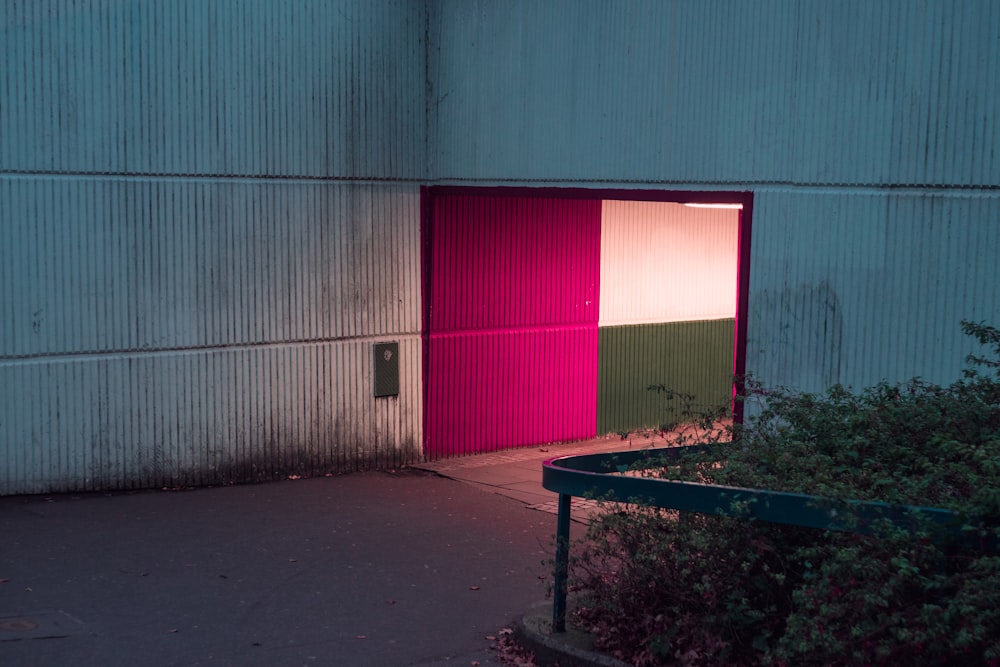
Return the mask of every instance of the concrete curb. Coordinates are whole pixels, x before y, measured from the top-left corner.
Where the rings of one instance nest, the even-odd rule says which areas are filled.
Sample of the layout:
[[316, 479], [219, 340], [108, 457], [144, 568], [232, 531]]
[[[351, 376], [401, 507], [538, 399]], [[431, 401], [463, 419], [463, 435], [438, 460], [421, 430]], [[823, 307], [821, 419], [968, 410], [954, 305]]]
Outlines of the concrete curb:
[[584, 631], [568, 622], [566, 633], [555, 633], [551, 632], [552, 620], [552, 602], [538, 603], [521, 617], [516, 625], [516, 635], [518, 640], [525, 648], [534, 653], [536, 662], [541, 667], [553, 666], [564, 667], [631, 667], [626, 663], [594, 650], [592, 637]]

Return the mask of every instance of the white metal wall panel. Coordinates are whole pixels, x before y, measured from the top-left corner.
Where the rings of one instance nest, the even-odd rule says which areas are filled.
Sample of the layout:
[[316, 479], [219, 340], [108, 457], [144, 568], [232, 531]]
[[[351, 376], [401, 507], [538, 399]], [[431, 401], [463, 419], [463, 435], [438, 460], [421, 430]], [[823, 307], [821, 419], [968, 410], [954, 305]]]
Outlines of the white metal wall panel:
[[[390, 466], [418, 456], [421, 441], [419, 191], [413, 186], [255, 180], [0, 176], [0, 271], [0, 374], [5, 400], [0, 402], [0, 438], [5, 444], [11, 469], [0, 473], [0, 494], [60, 489], [124, 487], [259, 478], [276, 471], [342, 469], [375, 465]], [[401, 340], [401, 395], [397, 398], [374, 400], [370, 346], [378, 340]]]
[[[0, 470], [0, 493], [211, 482], [394, 464], [419, 456], [421, 438], [419, 188], [425, 162], [425, 5], [401, 0], [160, 2], [111, 0], [0, 3], [0, 349], [0, 440], [6, 459]], [[400, 397], [373, 399], [372, 343], [398, 339], [403, 363]]]
[[0, 359], [92, 352], [187, 349], [242, 344], [324, 340], [418, 332], [420, 324], [419, 190], [412, 186], [309, 182], [185, 179], [53, 178], [0, 176], [0, 213], [4, 222], [0, 259], [5, 274], [0, 289], [0, 312], [4, 313]]
[[[0, 3], [0, 425], [0, 493], [219, 481], [230, 471], [277, 474], [312, 459], [314, 469], [389, 464], [421, 443], [419, 204], [418, 181], [434, 181], [755, 190], [746, 368], [766, 381], [816, 389], [837, 381], [855, 386], [914, 375], [950, 381], [974, 346], [957, 329], [962, 318], [1000, 322], [996, 253], [999, 241], [1000, 4], [991, 0], [689, 1], [517, 0], [307, 0], [291, 3], [266, 0], [53, 0]], [[399, 339], [405, 365], [399, 399], [371, 399], [371, 343]]]
[[425, 3], [403, 0], [307, 0], [287, 3], [268, 0], [179, 0], [175, 2], [109, 0], [0, 2], [0, 144], [0, 171], [62, 173], [205, 174], [419, 179], [424, 169]]
[[[414, 186], [183, 179], [0, 177], [0, 314], [0, 386], [5, 388], [0, 415], [0, 437], [7, 455], [0, 477], [0, 494], [87, 488], [111, 488], [263, 478], [271, 474], [392, 465], [419, 456], [421, 432], [419, 192]], [[374, 400], [370, 347], [378, 340], [400, 340], [403, 366], [399, 397]]]
[[687, 207], [679, 203], [606, 200], [602, 202], [601, 231], [600, 327], [609, 326], [732, 318], [736, 315], [738, 211]]
[[0, 456], [0, 494], [47, 492], [69, 490], [177, 486], [266, 479], [288, 474], [312, 474], [374, 467], [391, 468], [414, 459], [420, 452], [420, 337], [408, 336], [400, 339], [400, 397], [374, 399], [371, 343], [365, 340], [295, 345], [258, 346], [164, 354], [97, 355], [56, 360], [29, 360], [0, 364], [0, 384], [15, 389], [0, 404]]
[[430, 53], [429, 132], [434, 149], [433, 176], [454, 181], [703, 184], [907, 184], [982, 185], [1000, 182], [1000, 132], [995, 121], [1000, 111], [1000, 4], [990, 0], [838, 0], [685, 1], [523, 0], [442, 0], [431, 15], [431, 34], [441, 45]]
[[1000, 243], [1000, 194], [911, 192], [763, 190], [755, 194], [749, 313], [746, 369], [770, 385], [788, 385], [817, 392], [836, 382], [860, 388], [882, 380], [903, 381], [917, 375], [931, 381], [946, 383], [958, 378], [967, 354], [976, 350], [978, 345], [960, 332], [961, 319], [1000, 323], [1000, 282], [997, 278], [997, 254]]

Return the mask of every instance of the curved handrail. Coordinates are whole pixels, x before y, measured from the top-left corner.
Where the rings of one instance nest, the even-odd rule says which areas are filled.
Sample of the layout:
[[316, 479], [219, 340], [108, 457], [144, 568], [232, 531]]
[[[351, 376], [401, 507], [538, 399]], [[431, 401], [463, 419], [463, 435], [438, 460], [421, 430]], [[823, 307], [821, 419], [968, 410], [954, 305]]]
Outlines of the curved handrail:
[[966, 517], [942, 508], [894, 505], [874, 501], [842, 500], [805, 494], [679, 481], [622, 474], [631, 469], [639, 462], [671, 464], [687, 453], [712, 451], [711, 444], [596, 454], [556, 457], [543, 461], [542, 486], [559, 494], [553, 611], [553, 632], [565, 632], [566, 590], [568, 571], [570, 500], [573, 496], [602, 498], [698, 513], [723, 515], [781, 524], [801, 526], [819, 529], [871, 534], [877, 521], [887, 521], [909, 531], [933, 528], [939, 540], [950, 542], [962, 539]]
[[[820, 529], [870, 534], [876, 520], [887, 520], [904, 529], [917, 530], [933, 526], [946, 532], [940, 537], [959, 537], [964, 517], [942, 508], [890, 504], [876, 501], [844, 500], [799, 493], [621, 475], [640, 461], [668, 463], [693, 450], [711, 451], [706, 445], [642, 450], [626, 452], [556, 457], [543, 462], [542, 486], [548, 490], [573, 496], [608, 498], [683, 511], [730, 516]], [[737, 511], [732, 509], [733, 502], [751, 501]]]

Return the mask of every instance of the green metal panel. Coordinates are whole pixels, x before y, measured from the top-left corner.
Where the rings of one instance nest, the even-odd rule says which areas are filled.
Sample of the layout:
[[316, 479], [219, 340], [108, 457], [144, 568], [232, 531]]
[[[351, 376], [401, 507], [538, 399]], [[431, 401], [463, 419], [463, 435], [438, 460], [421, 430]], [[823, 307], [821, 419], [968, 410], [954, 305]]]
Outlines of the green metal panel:
[[682, 419], [680, 399], [665, 400], [664, 396], [648, 389], [650, 385], [663, 385], [676, 391], [694, 395], [694, 406], [709, 407], [728, 403], [731, 399], [733, 364], [734, 319], [729, 319], [599, 328], [597, 432], [601, 434], [653, 427]]

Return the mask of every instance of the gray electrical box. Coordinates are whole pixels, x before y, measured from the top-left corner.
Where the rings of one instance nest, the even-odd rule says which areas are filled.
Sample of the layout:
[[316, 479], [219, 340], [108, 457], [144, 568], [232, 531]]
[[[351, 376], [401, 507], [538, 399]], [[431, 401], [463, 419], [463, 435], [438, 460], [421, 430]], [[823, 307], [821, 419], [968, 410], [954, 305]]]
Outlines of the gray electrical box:
[[399, 342], [389, 342], [387, 343], [375, 343], [374, 348], [374, 397], [399, 396]]

